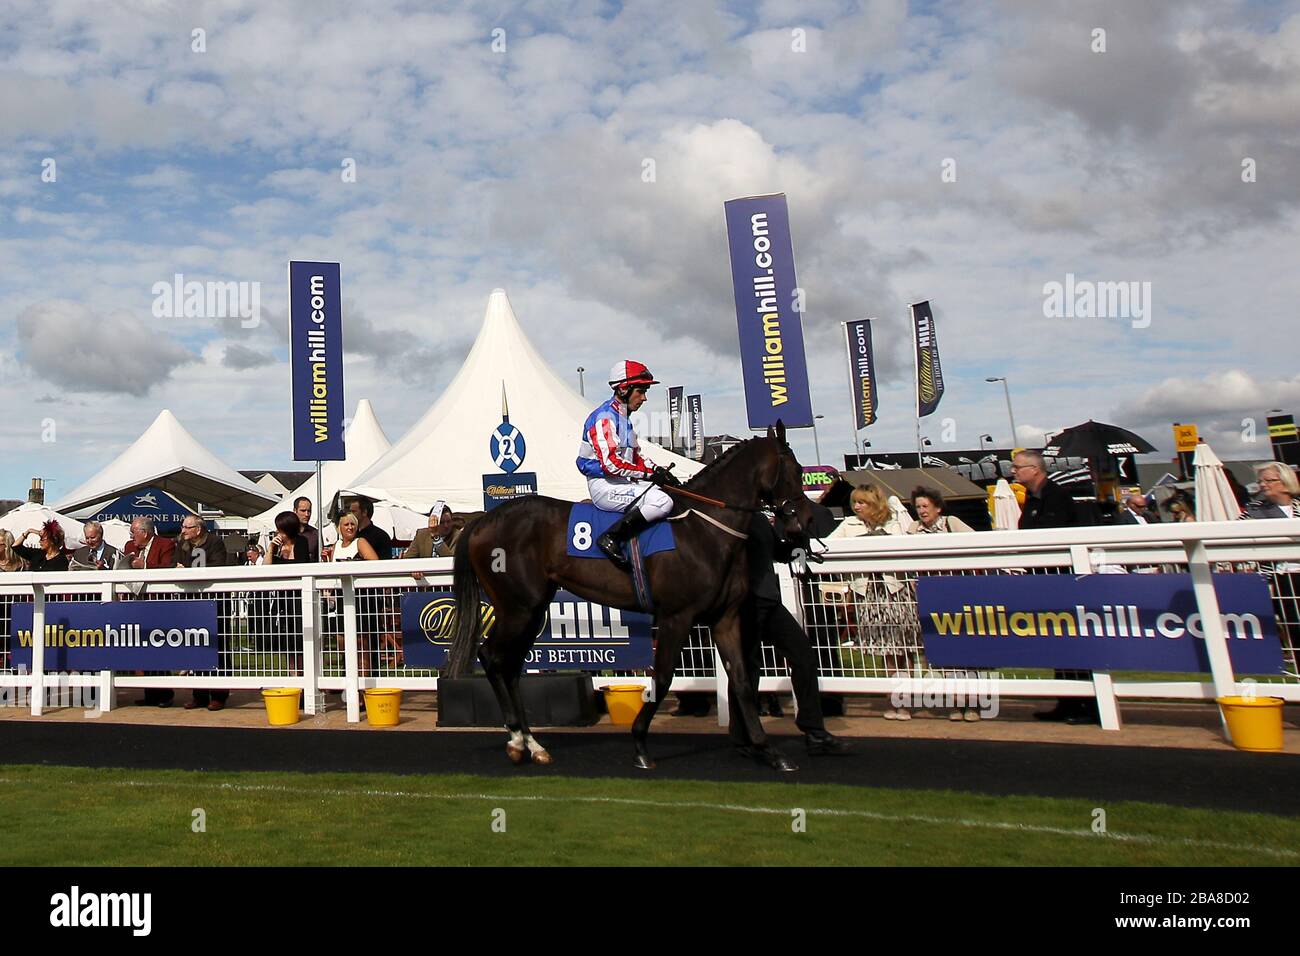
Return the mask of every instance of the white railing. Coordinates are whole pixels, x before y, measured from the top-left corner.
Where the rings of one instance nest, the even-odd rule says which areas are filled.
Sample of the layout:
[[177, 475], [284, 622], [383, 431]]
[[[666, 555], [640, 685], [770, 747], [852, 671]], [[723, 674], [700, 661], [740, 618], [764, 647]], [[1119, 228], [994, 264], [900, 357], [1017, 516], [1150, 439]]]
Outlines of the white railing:
[[[32, 715], [41, 715], [49, 689], [93, 688], [103, 708], [111, 708], [115, 688], [253, 689], [271, 687], [301, 687], [307, 712], [315, 714], [326, 691], [344, 691], [349, 721], [359, 721], [359, 693], [365, 687], [394, 686], [410, 690], [436, 690], [437, 672], [404, 668], [400, 663], [400, 596], [411, 589], [451, 588], [451, 558], [332, 564], [132, 571], [5, 574], [0, 585], [0, 687], [26, 690]], [[799, 579], [779, 565], [783, 601], [804, 624], [819, 657], [822, 691], [835, 694], [949, 693], [969, 688], [967, 671], [918, 672], [922, 659], [914, 591], [917, 574], [1190, 572], [1213, 671], [1210, 680], [1129, 680], [1098, 672], [1089, 680], [1063, 680], [1004, 670], [996, 675], [996, 691], [1002, 697], [1096, 697], [1104, 728], [1119, 729], [1118, 699], [1147, 698], [1211, 700], [1217, 696], [1256, 692], [1300, 702], [1300, 682], [1282, 676], [1250, 686], [1233, 673], [1210, 575], [1215, 567], [1251, 570], [1263, 562], [1300, 562], [1300, 519], [830, 540], [824, 562]], [[221, 637], [218, 670], [199, 674], [149, 676], [110, 671], [73, 675], [46, 673], [42, 643], [45, 603], [51, 600], [126, 601], [141, 581], [148, 599], [217, 599]], [[705, 628], [692, 635], [672, 686], [674, 690], [716, 693], [720, 724], [727, 721], [727, 685]], [[13, 670], [9, 656], [9, 611], [16, 600], [33, 602], [32, 668], [28, 674]], [[1288, 670], [1296, 667], [1295, 635], [1300, 634], [1300, 602], [1284, 574], [1271, 579]], [[773, 650], [765, 646], [760, 692], [789, 691], [791, 684]], [[651, 692], [652, 681], [643, 675], [592, 677], [597, 687], [614, 682], [640, 682]], [[423, 571], [423, 583], [409, 576]]]

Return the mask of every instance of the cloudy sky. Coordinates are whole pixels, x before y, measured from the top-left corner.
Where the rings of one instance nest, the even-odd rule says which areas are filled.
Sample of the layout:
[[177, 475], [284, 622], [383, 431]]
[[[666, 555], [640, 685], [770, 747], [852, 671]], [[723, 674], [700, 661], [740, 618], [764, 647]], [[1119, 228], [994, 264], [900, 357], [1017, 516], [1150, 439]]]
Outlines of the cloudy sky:
[[[877, 451], [914, 448], [906, 304], [932, 300], [948, 391], [924, 430], [938, 448], [976, 447], [980, 433], [1010, 438], [1002, 390], [984, 377], [1008, 376], [1022, 445], [1090, 417], [1126, 425], [1169, 451], [1171, 421], [1196, 422], [1225, 458], [1267, 457], [1264, 417], [1275, 406], [1300, 414], [1294, 328], [1300, 291], [1300, 12], [1295, 5], [1214, 0], [965, 4], [816, 0], [710, 4], [693, 0], [458, 3], [221, 2], [10, 0], [0, 8], [0, 366], [4, 384], [0, 497], [23, 497], [30, 476], [46, 476], [52, 500], [76, 487], [167, 409], [234, 468], [290, 467], [285, 260], [338, 259], [343, 265], [348, 406], [367, 396], [393, 441], [436, 399], [469, 349], [491, 288], [506, 287], [523, 327], [557, 370], [603, 369], [624, 356], [643, 359], [663, 381], [703, 393], [708, 432], [747, 433], [722, 208], [727, 198], [787, 192], [823, 457], [845, 453], [853, 436], [840, 322], [875, 316], [881, 418], [867, 436]], [[261, 320], [155, 317], [153, 285], [178, 273], [193, 281], [260, 282]], [[1151, 283], [1150, 320], [1044, 317], [1044, 283], [1077, 279]], [[811, 435], [795, 442], [810, 463]]]

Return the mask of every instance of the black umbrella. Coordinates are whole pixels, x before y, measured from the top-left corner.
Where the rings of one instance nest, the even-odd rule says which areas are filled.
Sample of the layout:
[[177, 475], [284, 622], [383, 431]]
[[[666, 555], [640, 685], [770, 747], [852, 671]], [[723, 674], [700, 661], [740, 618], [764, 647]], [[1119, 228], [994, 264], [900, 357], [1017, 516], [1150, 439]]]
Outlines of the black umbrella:
[[1141, 437], [1130, 431], [1117, 426], [1091, 421], [1066, 429], [1055, 436], [1050, 446], [1044, 449], [1044, 454], [1054, 457], [1084, 457], [1095, 463], [1118, 456], [1154, 452], [1156, 448]]

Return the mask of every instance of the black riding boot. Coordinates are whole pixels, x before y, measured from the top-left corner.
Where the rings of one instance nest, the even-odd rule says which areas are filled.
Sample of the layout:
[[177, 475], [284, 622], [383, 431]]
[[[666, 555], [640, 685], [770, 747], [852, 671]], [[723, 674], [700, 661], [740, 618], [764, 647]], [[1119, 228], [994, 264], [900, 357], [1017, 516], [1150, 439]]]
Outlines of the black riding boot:
[[649, 522], [640, 511], [640, 509], [626, 511], [621, 518], [599, 537], [597, 544], [601, 551], [622, 570], [627, 571], [631, 570], [631, 565], [623, 553], [622, 545], [649, 526]]

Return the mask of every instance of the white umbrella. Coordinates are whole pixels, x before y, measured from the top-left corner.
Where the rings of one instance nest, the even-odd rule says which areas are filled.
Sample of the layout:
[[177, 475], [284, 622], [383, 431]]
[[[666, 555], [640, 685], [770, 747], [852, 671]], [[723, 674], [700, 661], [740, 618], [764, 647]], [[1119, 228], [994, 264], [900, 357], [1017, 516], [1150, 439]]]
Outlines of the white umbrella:
[[1000, 478], [995, 487], [994, 496], [994, 526], [996, 530], [1014, 530], [1018, 528], [1021, 515], [1021, 509], [1014, 493], [1006, 479]]
[[1241, 510], [1226, 476], [1223, 464], [1207, 443], [1202, 442], [1197, 445], [1193, 461], [1195, 474], [1196, 518], [1197, 522], [1236, 520]]
[[[11, 531], [15, 538], [15, 544], [24, 544], [18, 537], [31, 528], [39, 529], [44, 523], [50, 520], [58, 521], [65, 535], [65, 547], [75, 547], [80, 542], [84, 525], [77, 520], [60, 513], [45, 505], [27, 502], [0, 517], [0, 529]], [[34, 535], [30, 546], [37, 546]]]
[[913, 524], [913, 520], [906, 508], [898, 497], [890, 495], [886, 503], [890, 509], [900, 528], [901, 533], [906, 534]]

